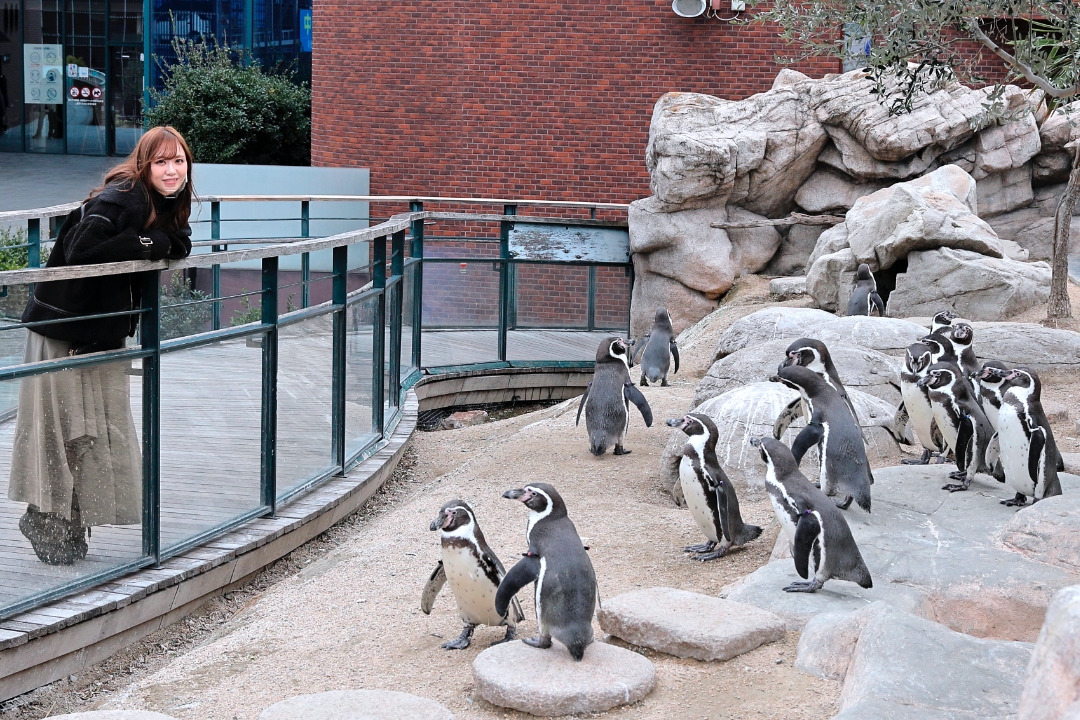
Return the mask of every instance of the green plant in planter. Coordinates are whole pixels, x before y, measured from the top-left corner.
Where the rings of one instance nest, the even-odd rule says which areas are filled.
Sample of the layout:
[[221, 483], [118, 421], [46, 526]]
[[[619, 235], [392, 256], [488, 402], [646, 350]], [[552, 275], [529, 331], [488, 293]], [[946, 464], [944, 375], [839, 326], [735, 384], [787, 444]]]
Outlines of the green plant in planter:
[[196, 301], [206, 300], [210, 298], [208, 294], [192, 288], [181, 271], [173, 272], [167, 285], [161, 286], [161, 303], [160, 336], [162, 341], [192, 335], [206, 330], [212, 318], [212, 307], [211, 303], [187, 304]]

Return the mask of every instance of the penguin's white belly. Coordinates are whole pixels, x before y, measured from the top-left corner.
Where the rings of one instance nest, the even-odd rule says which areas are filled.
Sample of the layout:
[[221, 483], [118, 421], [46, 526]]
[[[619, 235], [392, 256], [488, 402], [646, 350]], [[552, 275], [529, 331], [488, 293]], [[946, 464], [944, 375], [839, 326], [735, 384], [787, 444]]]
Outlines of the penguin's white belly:
[[1030, 450], [1030, 442], [1022, 420], [1010, 405], [1004, 402], [998, 416], [999, 424], [998, 440], [1000, 451], [1000, 458], [1007, 482], [1016, 491], [1033, 497], [1035, 481], [1029, 476], [1028, 461]]
[[987, 419], [995, 430], [999, 430], [999, 409], [991, 404], [990, 402], [981, 403], [981, 406]]
[[787, 509], [769, 492], [770, 501], [772, 505], [774, 512], [782, 530], [787, 538], [789, 547], [793, 547], [795, 539], [796, 525], [792, 521]]
[[495, 594], [497, 589], [490, 581], [477, 562], [471, 550], [467, 548], [452, 548], [443, 548], [442, 554], [444, 571], [455, 598], [461, 619], [467, 624], [502, 625], [505, 621], [495, 612]]
[[933, 415], [938, 427], [947, 446], [955, 453], [956, 451], [957, 433], [949, 418], [945, 409], [941, 404], [935, 403], [933, 406]]
[[689, 458], [684, 457], [680, 463], [680, 480], [684, 498], [692, 516], [707, 539], [714, 542], [719, 542], [713, 520], [712, 513], [708, 505], [707, 499]]
[[931, 449], [935, 448], [932, 436], [931, 424], [934, 418], [933, 411], [928, 401], [916, 385], [906, 382], [902, 382], [902, 395], [909, 417], [910, 422], [923, 448]]

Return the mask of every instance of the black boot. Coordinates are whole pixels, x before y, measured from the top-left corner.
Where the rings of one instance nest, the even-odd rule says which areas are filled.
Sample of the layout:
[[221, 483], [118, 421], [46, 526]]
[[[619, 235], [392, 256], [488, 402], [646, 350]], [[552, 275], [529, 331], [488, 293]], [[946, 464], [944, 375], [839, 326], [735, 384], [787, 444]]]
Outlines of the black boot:
[[57, 513], [41, 512], [35, 505], [29, 505], [26, 512], [19, 522], [19, 530], [30, 542], [40, 562], [51, 565], [72, 565], [85, 558], [88, 551], [86, 536], [86, 529], [82, 525], [77, 497], [73, 495], [71, 519], [66, 519]]

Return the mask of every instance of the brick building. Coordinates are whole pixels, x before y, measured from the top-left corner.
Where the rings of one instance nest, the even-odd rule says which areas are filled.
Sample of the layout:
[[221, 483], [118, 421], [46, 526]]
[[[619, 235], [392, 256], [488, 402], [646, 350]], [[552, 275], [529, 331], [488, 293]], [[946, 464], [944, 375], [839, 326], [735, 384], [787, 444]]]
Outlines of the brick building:
[[[314, 17], [312, 165], [370, 167], [372, 193], [628, 202], [649, 194], [644, 154], [653, 104], [666, 91], [689, 91], [739, 99], [768, 89], [781, 66], [773, 58], [787, 51], [774, 26], [740, 25], [716, 18], [682, 19], [672, 11], [671, 0], [631, 0], [619, 4], [555, 1], [446, 0], [436, 3], [357, 3], [344, 0], [316, 2]], [[839, 71], [838, 60], [823, 58], [794, 66], [814, 76]]]

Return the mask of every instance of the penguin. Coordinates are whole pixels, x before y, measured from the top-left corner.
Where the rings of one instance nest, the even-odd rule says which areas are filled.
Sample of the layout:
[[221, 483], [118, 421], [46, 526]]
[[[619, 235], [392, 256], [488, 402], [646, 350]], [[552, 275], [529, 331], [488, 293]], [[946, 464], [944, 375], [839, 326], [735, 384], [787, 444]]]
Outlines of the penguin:
[[923, 343], [915, 343], [907, 347], [904, 365], [901, 372], [901, 392], [903, 400], [902, 405], [907, 413], [918, 440], [924, 449], [921, 460], [903, 459], [902, 464], [928, 464], [932, 453], [943, 453], [947, 448], [940, 431], [935, 422], [928, 388], [917, 385], [931, 365], [931, 347]]
[[850, 298], [846, 315], [851, 316], [856, 315], [871, 316], [876, 308], [879, 317], [885, 317], [885, 306], [877, 291], [876, 282], [868, 264], [863, 263], [858, 266], [854, 289]]
[[763, 531], [761, 527], [745, 524], [741, 516], [735, 489], [720, 466], [715, 453], [718, 431], [712, 420], [706, 414], [690, 413], [679, 419], [669, 419], [667, 425], [681, 430], [688, 435], [688, 441], [683, 448], [679, 466], [679, 475], [684, 497], [692, 515], [707, 539], [705, 544], [687, 546], [684, 552], [695, 553], [694, 559], [704, 562], [722, 557], [733, 547], [739, 547], [759, 537]]
[[942, 489], [952, 492], [967, 490], [977, 472], [993, 472], [986, 464], [986, 452], [993, 433], [993, 429], [978, 403], [974, 398], [960, 369], [955, 363], [939, 362], [930, 366], [917, 385], [927, 389], [935, 421], [946, 443], [954, 455], [958, 469], [949, 476], [955, 480], [961, 480], [961, 484], [947, 483]]
[[423, 589], [420, 609], [429, 616], [435, 600], [445, 583], [449, 581], [464, 626], [459, 638], [442, 644], [442, 648], [450, 650], [468, 648], [476, 625], [507, 626], [506, 636], [493, 645], [515, 639], [517, 623], [525, 619], [520, 604], [515, 598], [511, 614], [495, 612], [495, 596], [499, 585], [506, 573], [502, 563], [488, 544], [476, 520], [474, 511], [465, 501], [455, 499], [446, 503], [429, 526], [430, 531], [440, 530], [442, 557]]
[[[986, 464], [993, 469], [993, 476], [997, 481], [1005, 484], [1006, 480], [1000, 457], [1000, 446], [998, 432], [998, 415], [1002, 400], [1001, 396], [1003, 377], [986, 371], [988, 367], [1004, 371], [1006, 375], [1011, 368], [1002, 362], [995, 360], [988, 360], [983, 364], [981, 370], [971, 378], [973, 384], [978, 390], [977, 398], [994, 432], [987, 449]], [[1064, 469], [1060, 466], [1059, 471]]]
[[1000, 457], [1007, 483], [1016, 491], [1015, 498], [1001, 501], [1006, 506], [1024, 507], [1028, 496], [1032, 497], [1033, 503], [1044, 498], [1058, 495], [1062, 493], [1058, 471], [1060, 457], [1052, 430], [1041, 404], [1041, 383], [1035, 371], [1020, 368], [1005, 370], [989, 367], [984, 369], [985, 373], [1001, 377], [1001, 404], [998, 414]]
[[977, 373], [981, 366], [972, 347], [974, 331], [971, 325], [964, 323], [955, 323], [940, 333], [949, 338], [953, 347], [953, 354], [958, 357], [960, 367], [968, 378]]
[[653, 420], [651, 408], [644, 396], [632, 383], [629, 372], [632, 361], [629, 343], [617, 337], [608, 337], [601, 342], [597, 351], [593, 378], [586, 389], [579, 404], [575, 425], [579, 424], [583, 408], [585, 413], [591, 453], [597, 456], [604, 455], [609, 445], [614, 444], [614, 455], [623, 455], [632, 452], [623, 447], [630, 417], [629, 406], [632, 401], [641, 413], [647, 427], [651, 427]]
[[[854, 417], [858, 417], [853, 404], [850, 400], [826, 345], [819, 340], [808, 338], [800, 338], [792, 343], [785, 352], [785, 358], [779, 368], [795, 365], [806, 367], [816, 373], [842, 397], [849, 407]], [[774, 438], [780, 439], [790, 424], [799, 416], [808, 417], [809, 413], [802, 407], [801, 397], [791, 403], [781, 414], [774, 425]]]
[[951, 326], [953, 321], [959, 316], [950, 310], [944, 310], [934, 315], [931, 324], [931, 334], [938, 332], [945, 328]]
[[568, 516], [564, 501], [554, 487], [546, 483], [534, 483], [523, 488], [506, 491], [502, 497], [521, 501], [530, 510], [526, 534], [529, 549], [500, 582], [495, 601], [496, 613], [505, 614], [512, 598], [527, 584], [535, 581], [534, 598], [539, 631], [536, 637], [523, 640], [527, 644], [539, 648], [550, 648], [552, 636], [566, 646], [572, 658], [577, 661], [582, 660], [586, 648], [593, 640], [592, 620], [597, 598], [597, 587], [594, 569], [574, 525]]
[[839, 507], [846, 509], [853, 499], [867, 512], [871, 512], [871, 493], [870, 488], [872, 477], [861, 430], [849, 407], [834, 389], [815, 373], [801, 366], [782, 367], [771, 380], [783, 383], [799, 392], [811, 413], [810, 421], [797, 436], [792, 446], [792, 455], [798, 463], [810, 447], [817, 446], [821, 460], [820, 486], [826, 495], [834, 495], [838, 490], [847, 497]]
[[931, 350], [931, 364], [935, 364], [941, 362], [947, 362], [956, 365], [960, 365], [960, 360], [955, 350], [954, 345], [949, 336], [949, 329], [929, 334], [918, 341], [928, 346]]
[[673, 374], [677, 374], [680, 362], [679, 353], [667, 308], [660, 307], [656, 310], [654, 324], [635, 353], [634, 362], [641, 365], [640, 386], [647, 386], [658, 382], [663, 386], [668, 386], [667, 375], [673, 359], [674, 363]]
[[807, 582], [795, 582], [782, 589], [787, 592], [813, 593], [831, 578], [851, 581], [867, 589], [873, 586], [872, 579], [845, 519], [834, 503], [820, 490], [814, 487], [799, 470], [796, 459], [786, 445], [772, 438], [753, 438], [750, 443], [758, 448], [767, 467], [765, 485], [776, 517], [791, 546], [796, 569]]

